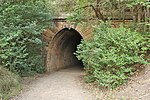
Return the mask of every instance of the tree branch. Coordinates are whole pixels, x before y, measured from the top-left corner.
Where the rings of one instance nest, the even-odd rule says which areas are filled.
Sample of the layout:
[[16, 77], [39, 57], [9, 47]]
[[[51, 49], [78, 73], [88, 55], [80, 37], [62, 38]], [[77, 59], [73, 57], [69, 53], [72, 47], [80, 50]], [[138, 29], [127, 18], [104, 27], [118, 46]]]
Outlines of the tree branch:
[[95, 14], [97, 18], [102, 20], [105, 21], [106, 21], [100, 10], [101, 9], [95, 9], [97, 8], [97, 4], [95, 8], [93, 5], [87, 5], [76, 9], [74, 10], [84, 9], [90, 7], [93, 9]]

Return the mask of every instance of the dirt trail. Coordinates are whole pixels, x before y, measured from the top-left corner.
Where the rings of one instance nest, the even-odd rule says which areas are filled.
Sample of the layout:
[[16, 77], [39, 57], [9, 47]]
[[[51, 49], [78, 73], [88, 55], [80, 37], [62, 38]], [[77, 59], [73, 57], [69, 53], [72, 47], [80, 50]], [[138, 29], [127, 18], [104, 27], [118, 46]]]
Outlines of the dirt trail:
[[83, 75], [83, 70], [77, 67], [71, 67], [73, 68], [64, 69], [59, 71], [45, 76], [38, 79], [33, 83], [31, 85], [29, 89], [29, 90], [26, 91], [20, 94], [20, 95], [13, 99], [11, 100], [96, 100], [87, 90], [83, 89], [81, 85], [80, 84], [79, 79], [78, 79], [80, 75]]
[[84, 75], [83, 70], [78, 67], [74, 67], [65, 69], [59, 71], [48, 75], [48, 74], [43, 77], [39, 78], [30, 85], [28, 86], [30, 87], [29, 90], [25, 91], [18, 96], [14, 99], [10, 99], [13, 100], [150, 100], [150, 65], [147, 65], [145, 69], [141, 72], [140, 72], [138, 76], [131, 77], [131, 81], [130, 81], [125, 85], [119, 90], [115, 91], [104, 90], [93, 85], [85, 84], [81, 78], [80, 76]]

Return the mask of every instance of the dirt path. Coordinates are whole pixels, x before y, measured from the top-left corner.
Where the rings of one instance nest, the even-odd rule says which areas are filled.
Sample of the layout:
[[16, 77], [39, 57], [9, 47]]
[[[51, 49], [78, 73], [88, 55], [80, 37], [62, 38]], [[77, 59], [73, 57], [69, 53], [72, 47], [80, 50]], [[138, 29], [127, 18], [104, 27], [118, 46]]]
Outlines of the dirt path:
[[38, 79], [33, 83], [31, 84], [30, 89], [20, 94], [19, 96], [11, 100], [95, 100], [90, 93], [86, 90], [81, 87], [83, 86], [81, 86], [78, 78], [80, 78], [77, 76], [83, 75], [83, 70], [77, 67], [71, 67], [73, 68], [64, 69], [59, 71], [45, 76]]
[[39, 78], [31, 84], [29, 86], [29, 90], [25, 91], [18, 96], [14, 99], [10, 99], [13, 100], [150, 100], [150, 77], [149, 79], [150, 73], [150, 65], [147, 65], [145, 69], [137, 76], [131, 77], [131, 81], [130, 81], [126, 84], [120, 87], [122, 87], [122, 88], [116, 91], [102, 90], [104, 89], [99, 88], [94, 85], [85, 84], [81, 78], [80, 76], [84, 75], [83, 70], [77, 67], [67, 68], [69, 69], [64, 69], [54, 73], [48, 75], [48, 74], [40, 78]]

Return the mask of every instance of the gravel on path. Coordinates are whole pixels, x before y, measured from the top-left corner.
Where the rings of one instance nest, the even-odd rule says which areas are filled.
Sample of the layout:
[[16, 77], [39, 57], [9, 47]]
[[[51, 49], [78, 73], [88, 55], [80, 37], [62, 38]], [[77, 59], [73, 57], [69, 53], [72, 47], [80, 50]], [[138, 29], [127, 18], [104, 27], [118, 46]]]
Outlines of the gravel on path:
[[30, 84], [29, 88], [30, 86], [29, 90], [23, 92], [19, 95], [13, 99], [11, 100], [96, 100], [88, 91], [81, 86], [79, 79], [78, 79], [80, 75], [84, 75], [84, 70], [76, 66], [73, 67], [72, 67], [55, 72], [51, 74], [48, 74], [43, 77], [39, 78], [31, 84]]

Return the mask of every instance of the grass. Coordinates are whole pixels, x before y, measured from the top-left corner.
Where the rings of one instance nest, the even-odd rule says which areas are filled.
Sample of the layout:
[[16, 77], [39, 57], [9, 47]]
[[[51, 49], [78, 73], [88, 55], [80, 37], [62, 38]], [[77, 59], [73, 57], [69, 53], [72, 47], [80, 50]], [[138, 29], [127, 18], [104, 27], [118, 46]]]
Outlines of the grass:
[[0, 67], [0, 100], [7, 100], [11, 97], [18, 93], [20, 91], [21, 87], [20, 83], [19, 82], [19, 76], [18, 76], [13, 73], [2, 67]]

